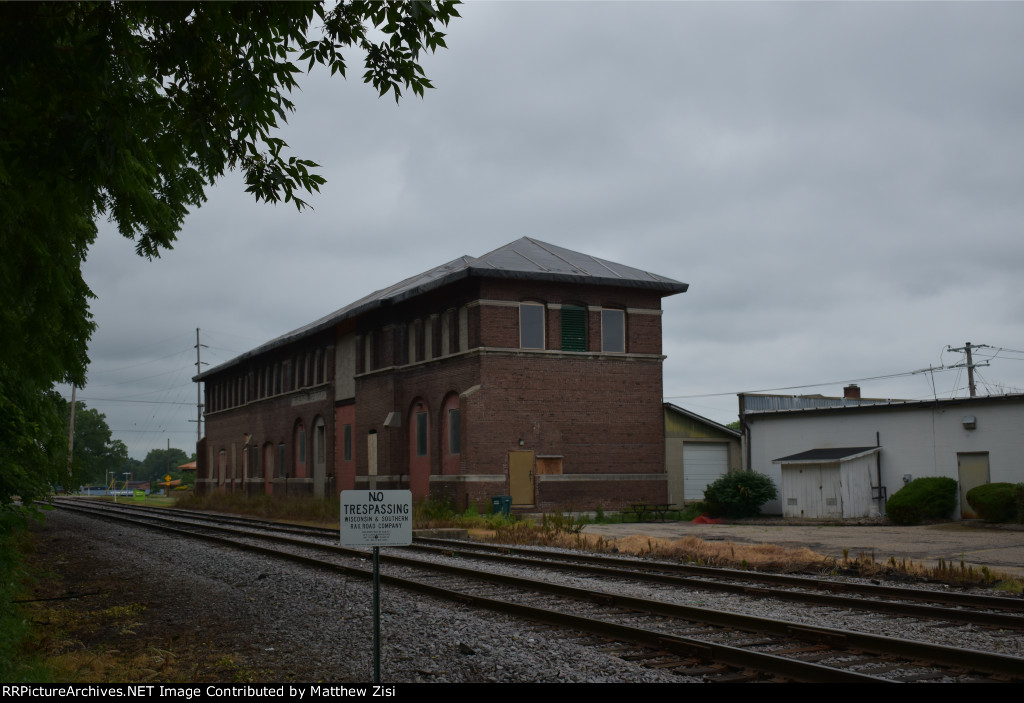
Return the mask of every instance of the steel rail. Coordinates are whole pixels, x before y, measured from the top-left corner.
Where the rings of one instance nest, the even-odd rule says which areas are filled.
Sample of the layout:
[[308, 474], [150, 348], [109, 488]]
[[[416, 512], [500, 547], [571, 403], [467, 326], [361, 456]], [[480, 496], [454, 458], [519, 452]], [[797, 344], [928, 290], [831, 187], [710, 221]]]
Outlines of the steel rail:
[[539, 558], [554, 558], [591, 564], [620, 565], [626, 564], [650, 570], [654, 569], [714, 578], [754, 581], [822, 590], [834, 593], [846, 592], [908, 600], [937, 602], [951, 605], [975, 607], [1024, 612], [1024, 598], [1015, 598], [963, 593], [944, 593], [932, 590], [920, 591], [906, 588], [868, 584], [827, 581], [819, 579], [771, 573], [663, 562], [654, 562], [638, 559], [626, 559], [587, 554], [569, 555], [526, 547], [490, 545], [435, 538], [416, 538], [416, 544], [432, 545], [457, 551], [476, 551], [512, 555], [528, 555]]
[[[1024, 675], [1024, 659], [967, 649], [942, 646], [845, 630], [806, 626], [801, 624], [680, 605], [591, 590], [442, 564], [429, 563], [416, 559], [386, 555], [381, 560], [389, 563], [422, 569], [426, 568], [462, 578], [491, 581], [534, 591], [540, 590], [568, 597], [593, 601], [663, 616], [682, 618], [718, 626], [796, 638], [807, 641], [828, 643], [839, 648], [851, 647], [875, 653], [917, 658], [958, 669], [971, 669], [1020, 680]], [[260, 535], [250, 532], [219, 527], [202, 527], [235, 536], [260, 539], [366, 559], [367, 552], [277, 535]], [[237, 547], [259, 551], [266, 548], [240, 544], [229, 539], [172, 528], [167, 528], [188, 536], [194, 536]], [[287, 555], [274, 550], [266, 550], [268, 554], [285, 558], [306, 559], [297, 555]], [[148, 526], [145, 522], [122, 516], [109, 517]], [[158, 522], [175, 522], [166, 518], [150, 518]], [[104, 510], [86, 509], [85, 512], [103, 514]], [[469, 594], [459, 593], [454, 599], [467, 598]], [[695, 641], [706, 647], [707, 642]], [[317, 559], [309, 563], [322, 563]]]
[[[454, 602], [509, 614], [547, 624], [569, 627], [586, 633], [628, 641], [697, 659], [702, 662], [715, 661], [734, 667], [753, 669], [776, 676], [785, 676], [798, 681], [825, 683], [849, 682], [866, 683], [894, 683], [886, 679], [816, 664], [665, 633], [660, 633], [542, 608], [490, 598], [389, 575], [380, 574], [381, 583]], [[372, 571], [325, 561], [293, 553], [256, 545], [239, 543], [231, 539], [174, 527], [163, 526], [156, 529], [307, 566], [372, 580]], [[168, 520], [148, 517], [144, 520], [120, 515], [104, 514], [104, 510], [86, 509], [61, 505], [61, 507], [98, 517], [154, 528], [150, 522], [169, 522]], [[304, 547], [331, 547], [323, 544], [304, 542]], [[264, 538], [268, 536], [248, 533], [247, 537]], [[431, 566], [417, 560], [405, 560], [418, 562], [419, 566]]]
[[[631, 571], [621, 567], [603, 566], [587, 563], [573, 564], [571, 555], [567, 562], [559, 558], [565, 556], [556, 554], [554, 559], [543, 559], [496, 554], [475, 555], [475, 557], [507, 564], [516, 564], [538, 568], [578, 571], [637, 581], [735, 593], [748, 596], [886, 613], [895, 615], [916, 617], [1024, 630], [1024, 616], [999, 612], [960, 610], [929, 605], [911, 604], [885, 600], [875, 601], [812, 590], [799, 591], [764, 588], [727, 581], [706, 580], [657, 572], [661, 565], [643, 564], [644, 572]], [[455, 556], [465, 556], [466, 551], [437, 547], [424, 547]], [[813, 589], [817, 582], [802, 584], [804, 589]]]
[[[898, 599], [971, 607], [1018, 611], [1024, 609], [1024, 600], [961, 593], [947, 594], [937, 591], [925, 591], [865, 584], [849, 584], [810, 578], [706, 567], [579, 554], [569, 554], [517, 547], [503, 547], [429, 538], [416, 538], [416, 544], [404, 549], [428, 551], [549, 569], [568, 569], [633, 580], [736, 593], [750, 597], [766, 598], [885, 613], [901, 616], [944, 620], [985, 626], [1024, 630], [1024, 615], [943, 608], [933, 605], [920, 605], [894, 601]], [[333, 537], [334, 531], [233, 516], [214, 515], [195, 511], [172, 510], [173, 514], [185, 514], [195, 519], [239, 525], [252, 525], [294, 533], [317, 534]], [[119, 505], [118, 510], [168, 515], [169, 509]], [[798, 591], [761, 588], [748, 584], [736, 584], [738, 580], [775, 584], [803, 589]], [[845, 591], [889, 600], [867, 600], [840, 595]], [[666, 572], [697, 574], [708, 580], [674, 575]]]

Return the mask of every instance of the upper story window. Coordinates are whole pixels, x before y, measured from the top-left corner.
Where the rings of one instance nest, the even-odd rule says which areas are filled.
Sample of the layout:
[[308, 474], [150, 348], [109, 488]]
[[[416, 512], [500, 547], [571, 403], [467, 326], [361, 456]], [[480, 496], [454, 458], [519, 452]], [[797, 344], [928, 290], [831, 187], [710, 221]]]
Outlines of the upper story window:
[[621, 353], [625, 353], [625, 314], [623, 310], [612, 310], [606, 309], [602, 311], [602, 351], [606, 352]]
[[521, 348], [530, 349], [545, 349], [544, 320], [544, 306], [536, 303], [520, 303], [520, 334]]
[[408, 323], [407, 328], [408, 354], [407, 363], [415, 363], [417, 360], [417, 323], [416, 321]]
[[374, 353], [373, 332], [367, 332], [364, 338], [364, 348], [363, 371], [366, 372], [373, 370], [374, 366], [373, 351]]
[[561, 309], [561, 349], [565, 351], [586, 351], [586, 317], [587, 313], [585, 308], [578, 306], [563, 305]]

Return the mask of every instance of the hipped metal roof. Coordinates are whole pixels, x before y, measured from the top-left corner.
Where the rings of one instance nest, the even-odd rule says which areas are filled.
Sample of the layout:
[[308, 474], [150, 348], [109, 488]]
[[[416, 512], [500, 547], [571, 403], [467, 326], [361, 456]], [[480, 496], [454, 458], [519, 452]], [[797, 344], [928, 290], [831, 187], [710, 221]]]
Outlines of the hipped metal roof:
[[666, 296], [687, 291], [688, 284], [645, 271], [563, 248], [528, 237], [523, 237], [479, 257], [463, 256], [368, 295], [336, 311], [193, 377], [193, 381], [198, 381], [250, 358], [330, 328], [342, 321], [380, 308], [407, 300], [462, 279], [471, 277], [583, 283], [589, 285], [602, 285], [653, 290]]

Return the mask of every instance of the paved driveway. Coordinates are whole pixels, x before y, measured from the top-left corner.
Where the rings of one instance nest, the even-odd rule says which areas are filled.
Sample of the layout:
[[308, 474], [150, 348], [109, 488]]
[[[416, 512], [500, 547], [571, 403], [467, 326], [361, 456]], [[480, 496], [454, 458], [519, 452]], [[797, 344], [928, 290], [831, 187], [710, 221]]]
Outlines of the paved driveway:
[[738, 543], [770, 543], [782, 546], [805, 547], [822, 554], [841, 558], [843, 549], [847, 549], [850, 558], [873, 551], [877, 561], [886, 561], [891, 556], [899, 560], [904, 558], [933, 566], [941, 559], [958, 564], [962, 556], [966, 563], [975, 567], [987, 566], [993, 570], [1024, 577], [1024, 526], [994, 526], [971, 522], [906, 527], [853, 525], [849, 526], [775, 524], [739, 524], [701, 525], [689, 523], [656, 523], [589, 525], [584, 529], [586, 533], [615, 537], [639, 534], [670, 539], [676, 539], [692, 535], [708, 541], [732, 541]]

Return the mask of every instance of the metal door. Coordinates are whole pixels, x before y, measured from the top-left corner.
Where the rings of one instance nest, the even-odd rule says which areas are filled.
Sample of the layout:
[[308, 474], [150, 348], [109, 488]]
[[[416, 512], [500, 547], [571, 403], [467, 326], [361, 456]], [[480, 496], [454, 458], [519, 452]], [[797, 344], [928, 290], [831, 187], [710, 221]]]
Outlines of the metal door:
[[513, 505], [520, 506], [534, 505], [534, 474], [533, 470], [534, 458], [534, 451], [509, 451], [509, 476], [510, 490]]
[[971, 507], [966, 498], [966, 494], [971, 488], [989, 483], [989, 457], [988, 452], [980, 452], [976, 453], [957, 453], [961, 514], [961, 518], [977, 518], [981, 517]]

